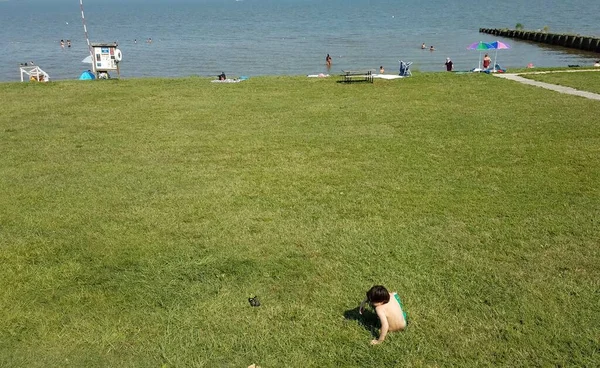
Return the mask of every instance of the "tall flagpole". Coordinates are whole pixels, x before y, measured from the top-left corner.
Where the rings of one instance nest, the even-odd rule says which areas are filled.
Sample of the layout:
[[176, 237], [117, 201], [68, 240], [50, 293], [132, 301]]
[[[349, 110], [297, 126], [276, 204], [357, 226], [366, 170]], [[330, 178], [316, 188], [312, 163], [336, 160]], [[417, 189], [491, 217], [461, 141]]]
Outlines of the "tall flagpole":
[[85, 36], [88, 47], [89, 52], [92, 59], [92, 63], [94, 66], [93, 53], [92, 48], [89, 39], [86, 23], [84, 14], [83, 1], [84, 0], [79, 0], [80, 4], [81, 15]]

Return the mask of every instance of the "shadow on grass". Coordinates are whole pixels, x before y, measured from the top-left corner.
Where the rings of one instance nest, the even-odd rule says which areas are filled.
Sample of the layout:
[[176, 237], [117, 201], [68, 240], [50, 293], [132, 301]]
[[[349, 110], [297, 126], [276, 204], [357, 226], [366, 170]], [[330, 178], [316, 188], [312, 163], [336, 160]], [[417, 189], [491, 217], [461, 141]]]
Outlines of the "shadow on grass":
[[370, 332], [373, 337], [376, 338], [379, 336], [377, 330], [380, 326], [378, 318], [376, 314], [369, 310], [363, 310], [362, 316], [359, 312], [359, 307], [345, 311], [344, 314], [345, 319], [350, 320], [354, 320], [365, 329]]

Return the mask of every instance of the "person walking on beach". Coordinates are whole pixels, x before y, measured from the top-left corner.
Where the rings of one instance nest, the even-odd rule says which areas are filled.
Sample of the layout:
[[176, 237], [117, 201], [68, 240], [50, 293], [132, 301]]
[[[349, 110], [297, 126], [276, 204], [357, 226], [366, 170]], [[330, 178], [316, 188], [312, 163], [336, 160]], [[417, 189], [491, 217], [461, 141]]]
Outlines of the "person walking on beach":
[[449, 57], [447, 59], [446, 57], [445, 67], [446, 65], [446, 69], [449, 73], [450, 72], [453, 70], [453, 63]]

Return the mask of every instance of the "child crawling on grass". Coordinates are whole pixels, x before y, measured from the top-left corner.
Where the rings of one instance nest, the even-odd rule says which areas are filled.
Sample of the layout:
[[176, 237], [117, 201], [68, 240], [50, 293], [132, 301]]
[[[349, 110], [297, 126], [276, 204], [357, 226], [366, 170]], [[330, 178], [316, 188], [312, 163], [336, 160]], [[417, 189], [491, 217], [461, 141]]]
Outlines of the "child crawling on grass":
[[[381, 323], [380, 335], [378, 339], [371, 341], [371, 344], [378, 344], [383, 342], [388, 332], [401, 331], [405, 329], [407, 325], [407, 318], [406, 314], [403, 310], [399, 295], [395, 292], [390, 294], [384, 286], [380, 285], [374, 285], [366, 294], [366, 299], [360, 304], [359, 313], [362, 314], [364, 306], [367, 302], [373, 306]], [[392, 297], [396, 300], [391, 301]]]

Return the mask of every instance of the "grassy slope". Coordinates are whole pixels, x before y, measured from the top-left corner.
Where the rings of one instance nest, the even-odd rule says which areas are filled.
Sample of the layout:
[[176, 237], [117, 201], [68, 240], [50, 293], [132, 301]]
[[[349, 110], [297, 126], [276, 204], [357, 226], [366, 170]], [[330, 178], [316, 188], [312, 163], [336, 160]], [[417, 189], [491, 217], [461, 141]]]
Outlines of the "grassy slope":
[[[78, 366], [223, 366], [239, 367], [258, 362], [262, 367], [307, 366], [540, 365], [599, 365], [599, 303], [600, 134], [597, 117], [599, 103], [481, 75], [420, 74], [407, 80], [348, 85], [302, 78], [257, 78], [235, 85], [214, 85], [203, 79], [66, 82], [46, 84], [0, 84], [0, 281], [0, 366], [23, 367]], [[372, 314], [358, 322], [354, 309], [374, 282], [400, 292], [412, 323], [406, 333], [392, 334], [382, 346], [370, 347]], [[252, 309], [245, 299], [257, 293], [264, 305]]]
[[594, 71], [592, 72], [562, 73], [536, 74], [526, 74], [521, 76], [526, 78], [548, 83], [566, 86], [585, 91], [600, 93], [600, 71]]

